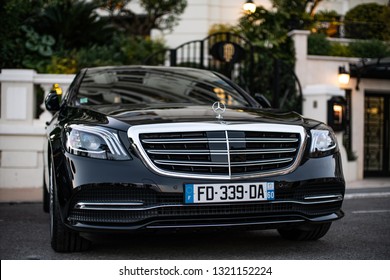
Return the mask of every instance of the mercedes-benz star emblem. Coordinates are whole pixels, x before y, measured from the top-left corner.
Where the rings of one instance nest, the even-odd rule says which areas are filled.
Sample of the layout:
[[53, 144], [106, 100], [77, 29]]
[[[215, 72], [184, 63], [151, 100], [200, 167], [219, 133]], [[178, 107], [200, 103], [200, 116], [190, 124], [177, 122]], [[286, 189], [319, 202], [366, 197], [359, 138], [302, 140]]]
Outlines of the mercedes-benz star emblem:
[[224, 104], [220, 102], [215, 102], [212, 106], [213, 111], [217, 114], [216, 118], [219, 119], [223, 119], [223, 118], [222, 114], [226, 111], [226, 107], [225, 104]]

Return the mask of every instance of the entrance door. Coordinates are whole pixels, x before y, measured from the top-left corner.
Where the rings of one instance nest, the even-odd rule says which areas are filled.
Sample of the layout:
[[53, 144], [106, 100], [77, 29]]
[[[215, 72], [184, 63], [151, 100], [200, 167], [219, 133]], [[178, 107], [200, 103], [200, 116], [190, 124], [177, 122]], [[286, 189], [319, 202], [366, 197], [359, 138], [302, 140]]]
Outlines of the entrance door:
[[376, 94], [367, 93], [365, 97], [365, 128], [364, 151], [364, 176], [390, 176], [390, 131], [390, 95]]

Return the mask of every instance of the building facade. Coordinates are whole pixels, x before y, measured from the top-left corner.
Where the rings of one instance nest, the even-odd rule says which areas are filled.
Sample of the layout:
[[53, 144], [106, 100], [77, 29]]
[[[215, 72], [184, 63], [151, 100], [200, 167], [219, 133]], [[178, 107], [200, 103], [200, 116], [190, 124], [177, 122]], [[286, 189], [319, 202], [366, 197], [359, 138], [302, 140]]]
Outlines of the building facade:
[[[179, 24], [175, 28], [173, 32], [169, 34], [161, 34], [160, 32], [156, 31], [152, 33], [152, 37], [157, 38], [164, 38], [167, 44], [170, 48], [174, 48], [187, 41], [202, 39], [207, 36], [209, 29], [215, 24], [226, 24], [235, 25], [237, 21], [244, 13], [242, 7], [246, 0], [187, 0], [188, 4], [186, 9], [183, 15], [181, 15]], [[317, 11], [326, 10], [335, 10], [341, 15], [345, 15], [346, 12], [356, 6], [361, 4], [374, 2], [383, 5], [388, 4], [388, 0], [323, 0], [316, 9]], [[272, 9], [272, 4], [270, 0], [254, 0], [253, 2], [258, 6], [262, 6], [267, 9]], [[135, 2], [133, 10], [141, 11]]]

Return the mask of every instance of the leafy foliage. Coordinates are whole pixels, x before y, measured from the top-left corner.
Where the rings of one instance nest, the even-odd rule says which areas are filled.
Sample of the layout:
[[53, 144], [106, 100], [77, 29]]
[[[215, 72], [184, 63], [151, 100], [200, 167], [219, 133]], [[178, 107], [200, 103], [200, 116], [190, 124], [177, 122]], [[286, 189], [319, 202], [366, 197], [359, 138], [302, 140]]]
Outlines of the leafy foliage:
[[287, 17], [288, 21], [284, 23], [289, 30], [297, 29], [301, 30], [304, 29], [310, 29], [313, 23], [313, 18], [315, 10], [320, 2], [323, 0], [272, 0], [274, 6], [279, 12], [283, 12]]
[[347, 45], [335, 42], [330, 42], [324, 34], [311, 34], [308, 38], [308, 54], [313, 55], [336, 56], [349, 57], [372, 58], [379, 58], [383, 57], [390, 56], [390, 45], [385, 42], [377, 40], [363, 40], [352, 42]]
[[22, 26], [21, 29], [26, 33], [26, 37], [27, 39], [25, 43], [25, 45], [26, 49], [32, 52], [37, 52], [39, 55], [47, 57], [52, 55], [53, 53], [52, 47], [55, 43], [55, 39], [50, 35], [41, 35], [36, 32], [31, 27], [27, 26]]
[[77, 61], [71, 57], [60, 57], [56, 56], [52, 56], [49, 64], [47, 64], [42, 72], [46, 72], [56, 74], [71, 74], [76, 73], [78, 68]]
[[153, 41], [147, 38], [140, 37], [129, 37], [122, 35], [116, 35], [113, 39], [113, 44], [106, 46], [94, 46], [91, 48], [82, 48], [77, 54], [75, 58], [78, 62], [78, 67], [80, 68], [97, 66], [110, 65], [141, 64], [143, 64], [144, 59], [151, 54], [159, 51], [165, 48], [164, 44], [160, 41]]
[[[165, 48], [163, 41], [151, 41], [149, 36], [138, 36], [113, 26], [109, 17], [102, 17], [97, 14], [96, 9], [102, 2], [111, 3], [115, 9], [120, 8], [119, 3], [125, 4], [131, 1], [46, 0], [0, 0], [0, 23], [4, 28], [0, 28], [0, 67], [15, 68], [31, 68], [39, 72], [60, 73], [75, 73], [81, 68], [101, 65], [142, 64], [144, 59], [152, 53]], [[186, 1], [158, 1], [140, 0], [151, 15], [151, 18], [166, 20], [167, 25], [163, 25], [163, 21], [153, 21], [152, 26], [158, 25], [162, 28], [167, 28], [174, 25], [178, 18], [169, 16], [170, 13], [183, 12], [186, 5]]]
[[34, 68], [40, 71], [45, 71], [45, 66], [50, 60], [50, 58], [53, 54], [53, 45], [55, 44], [55, 40], [52, 36], [48, 35], [41, 35], [36, 32], [32, 27], [23, 25], [21, 29], [24, 33], [25, 38], [24, 43], [24, 55], [22, 59], [22, 66], [29, 68]]
[[292, 10], [293, 15], [294, 14], [298, 12], [306, 12], [311, 15], [313, 15], [315, 10], [319, 3], [323, 1], [324, 0], [271, 0], [273, 3], [275, 7], [281, 8], [285, 10], [288, 9]]
[[347, 57], [353, 57], [353, 55], [349, 46], [349, 45], [336, 42], [333, 42], [329, 45], [331, 46], [329, 54], [330, 56]]
[[24, 43], [26, 39], [25, 34], [19, 27], [23, 25], [28, 21], [30, 17], [36, 13], [42, 3], [38, 0], [37, 1], [17, 0], [0, 0], [0, 43], [0, 68], [23, 67], [22, 64], [23, 58], [26, 52]]
[[229, 24], [214, 24], [209, 28], [208, 32], [208, 36], [209, 35], [216, 33], [226, 32], [230, 32], [234, 33], [237, 32], [236, 27]]
[[287, 34], [288, 30], [285, 24], [288, 20], [288, 18], [286, 14], [282, 12], [275, 12], [269, 11], [264, 8], [259, 6], [254, 13], [246, 15], [239, 20], [239, 31], [245, 34], [246, 38], [250, 40], [255, 46], [263, 48], [276, 48], [285, 43], [288, 37]]
[[[243, 16], [239, 22], [239, 32], [251, 41], [256, 48], [255, 52], [254, 87], [255, 91], [260, 93], [272, 101], [274, 107], [278, 107], [285, 110], [290, 110], [301, 111], [301, 102], [297, 90], [296, 80], [293, 73], [295, 60], [295, 52], [292, 40], [287, 34], [296, 24], [295, 18], [304, 15], [310, 17], [305, 11], [303, 1], [273, 1], [274, 5], [276, 9], [270, 11], [261, 6], [257, 7], [255, 13]], [[292, 2], [298, 5], [289, 6]], [[302, 20], [301, 24], [306, 24]]]
[[57, 49], [78, 49], [96, 44], [101, 45], [110, 40], [112, 36], [112, 31], [108, 25], [107, 19], [99, 17], [95, 10], [98, 6], [91, 2], [75, 0], [64, 0], [60, 1], [54, 1], [45, 6], [38, 15], [33, 18], [32, 25], [38, 33], [51, 35], [55, 40]]
[[146, 14], [139, 15], [132, 11], [129, 5], [133, 0], [94, 0], [95, 3], [109, 12], [111, 22], [125, 33], [129, 34], [145, 36], [149, 36], [152, 29], [157, 29], [161, 31], [172, 31], [173, 27], [177, 25], [180, 16], [184, 11], [187, 5], [187, 0], [139, 0], [139, 4], [146, 12]]
[[368, 4], [362, 4], [357, 6], [346, 13], [344, 21], [345, 27], [346, 37], [350, 38], [359, 39], [367, 39], [390, 40], [390, 7], [388, 6], [380, 5], [376, 3], [370, 3]]
[[329, 11], [327, 10], [323, 10], [325, 11], [320, 11], [314, 15], [313, 19], [314, 21], [313, 25], [312, 32], [325, 34], [329, 37], [338, 37], [340, 36], [339, 32], [340, 22], [340, 16], [337, 12], [333, 10]]
[[178, 20], [178, 16], [183, 13], [187, 5], [187, 1], [185, 0], [141, 0], [140, 3], [142, 7], [146, 10], [151, 23], [150, 27], [155, 28], [161, 30], [171, 30], [176, 25]]
[[325, 34], [315, 33], [314, 34], [310, 34], [308, 38], [308, 54], [313, 55], [329, 55], [331, 50], [331, 45], [329, 41], [328, 42], [327, 37]]
[[349, 44], [349, 48], [352, 56], [356, 57], [365, 58], [381, 58], [385, 57], [390, 56], [390, 45], [385, 43], [385, 42], [374, 39], [375, 40], [363, 41], [359, 41], [353, 42]]

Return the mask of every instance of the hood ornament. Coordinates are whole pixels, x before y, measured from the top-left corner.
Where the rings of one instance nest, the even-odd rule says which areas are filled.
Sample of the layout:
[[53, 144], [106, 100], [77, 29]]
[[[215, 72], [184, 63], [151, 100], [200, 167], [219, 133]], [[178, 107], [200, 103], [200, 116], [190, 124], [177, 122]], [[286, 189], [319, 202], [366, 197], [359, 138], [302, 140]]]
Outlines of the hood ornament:
[[222, 114], [226, 111], [226, 107], [225, 104], [224, 104], [220, 102], [215, 102], [212, 106], [212, 108], [215, 114], [217, 114], [216, 118], [219, 119], [223, 119], [223, 118]]

